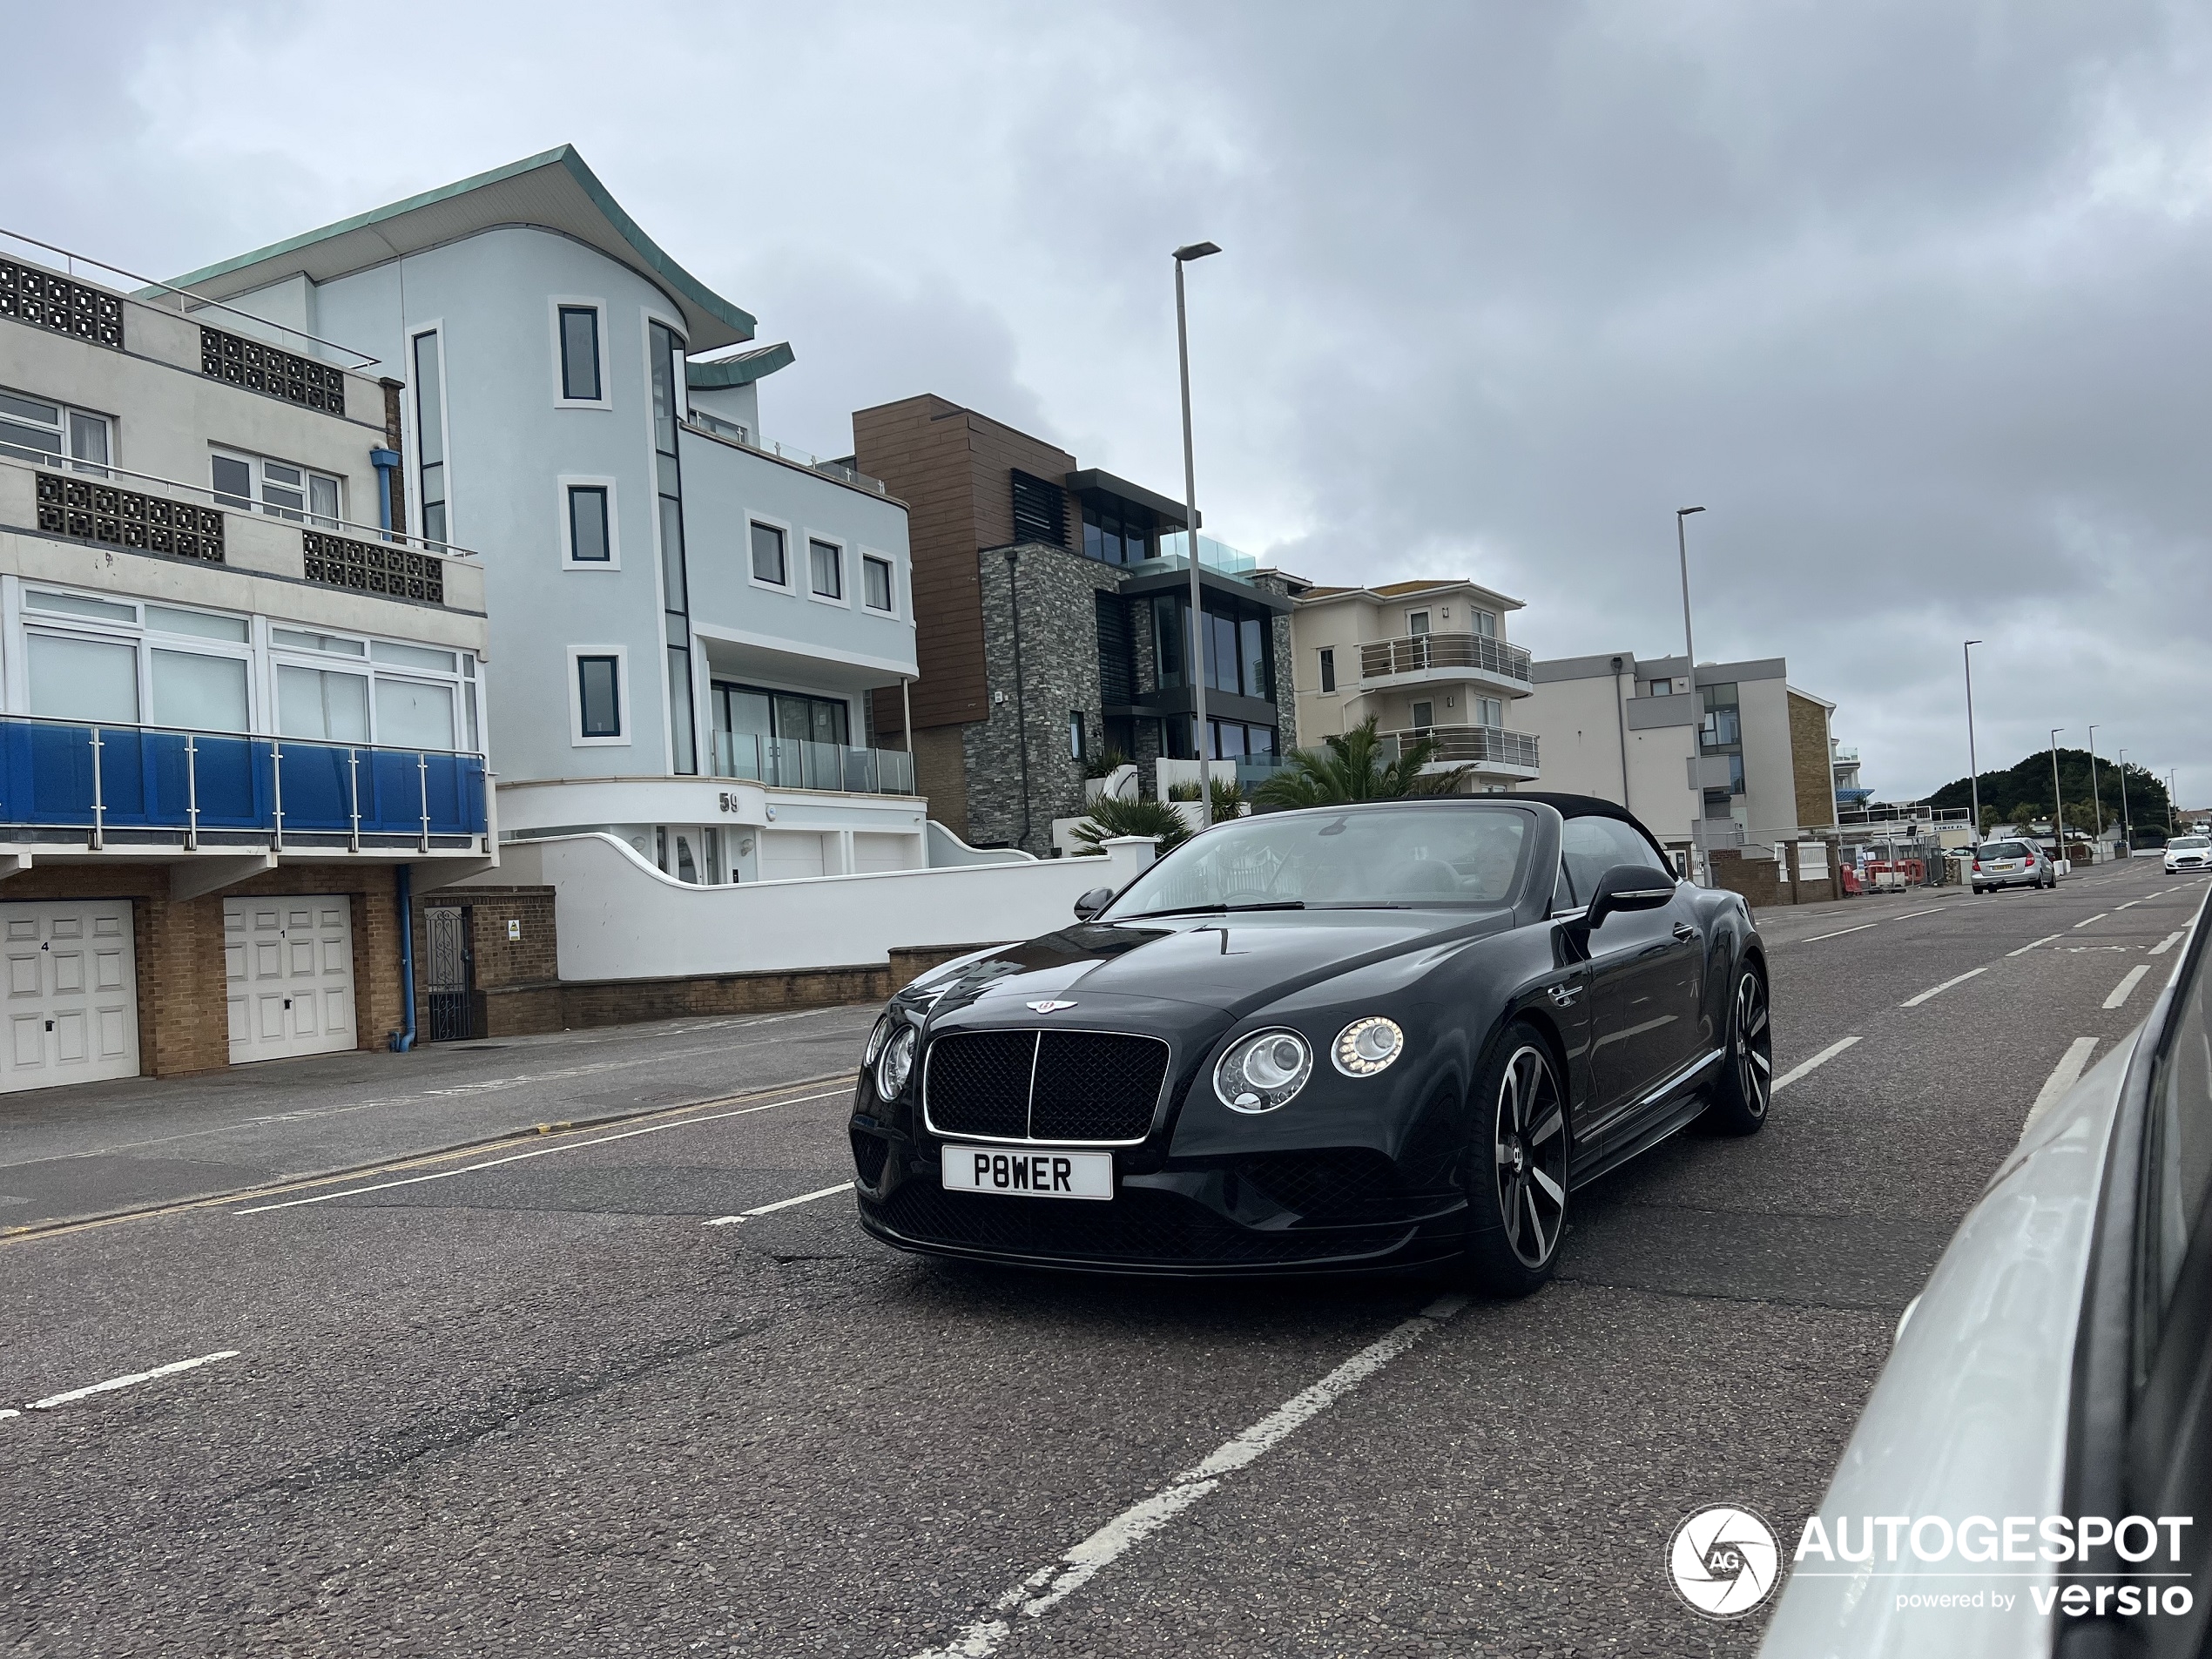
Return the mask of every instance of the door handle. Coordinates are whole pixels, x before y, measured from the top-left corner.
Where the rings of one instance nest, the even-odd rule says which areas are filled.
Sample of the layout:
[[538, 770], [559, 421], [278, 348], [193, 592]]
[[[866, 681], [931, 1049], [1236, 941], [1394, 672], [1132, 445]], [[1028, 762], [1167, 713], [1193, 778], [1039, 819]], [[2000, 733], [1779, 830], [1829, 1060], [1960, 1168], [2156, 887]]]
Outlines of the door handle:
[[1686, 943], [1693, 941], [1698, 937], [1697, 929], [1690, 924], [1678, 921], [1672, 928], [1672, 936], [1678, 941]]

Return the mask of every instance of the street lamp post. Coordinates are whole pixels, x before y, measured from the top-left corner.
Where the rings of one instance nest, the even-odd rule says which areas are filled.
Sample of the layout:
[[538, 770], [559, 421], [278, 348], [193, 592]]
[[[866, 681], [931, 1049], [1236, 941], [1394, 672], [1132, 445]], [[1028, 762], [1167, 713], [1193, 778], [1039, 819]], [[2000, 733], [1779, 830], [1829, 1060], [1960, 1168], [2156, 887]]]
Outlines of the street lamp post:
[[2063, 860], [2066, 855], [2066, 844], [2064, 837], [2062, 799], [2055, 739], [2063, 728], [2051, 729], [2050, 737], [2054, 797], [2054, 819], [2059, 857]]
[[2094, 826], [2091, 846], [2093, 865], [2095, 860], [2097, 846], [2101, 841], [2103, 826], [2101, 819], [2101, 795], [2098, 786], [2098, 767], [2094, 741], [2095, 724], [2088, 725], [2088, 751], [2091, 761], [2093, 795], [2093, 817]]
[[1687, 516], [1706, 511], [1701, 505], [1677, 509], [1678, 549], [1685, 630], [1685, 651], [1691, 695], [1696, 695], [1696, 665], [1687, 560], [1685, 521]]
[[1971, 646], [1983, 641], [1973, 639], [1964, 642], [1962, 651], [1965, 665], [1966, 703], [1969, 739], [1970, 778], [1970, 794], [1972, 804], [1972, 842], [1978, 846], [1982, 836], [1978, 788], [1978, 759], [1976, 752], [1971, 671]]
[[2126, 750], [2122, 748], [2118, 751], [2122, 811], [2121, 823], [2122, 839], [2133, 850], [2134, 843], [2126, 787]]
[[1193, 695], [1193, 750], [1200, 762], [1201, 800], [1211, 800], [1211, 778], [1207, 756], [1204, 634], [1204, 627], [1200, 571], [1198, 516], [1195, 498], [1195, 474], [1184, 271], [1185, 264], [1221, 252], [1218, 245], [1203, 240], [1174, 250], [1178, 355], [1186, 489], [1186, 551], [1188, 555], [1189, 605], [1190, 610], [1189, 678]]

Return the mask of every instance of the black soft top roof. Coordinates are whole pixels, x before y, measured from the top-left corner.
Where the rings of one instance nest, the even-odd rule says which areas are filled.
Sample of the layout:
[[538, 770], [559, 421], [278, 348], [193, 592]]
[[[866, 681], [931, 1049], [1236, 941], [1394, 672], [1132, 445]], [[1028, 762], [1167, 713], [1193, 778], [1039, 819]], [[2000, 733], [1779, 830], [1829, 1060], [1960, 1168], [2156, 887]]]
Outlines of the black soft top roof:
[[1548, 805], [1559, 812], [1563, 819], [1601, 817], [1619, 820], [1635, 828], [1663, 859], [1665, 851], [1649, 828], [1622, 806], [1601, 798], [1562, 792], [1518, 791], [1501, 799], [1511, 800], [1533, 801]]

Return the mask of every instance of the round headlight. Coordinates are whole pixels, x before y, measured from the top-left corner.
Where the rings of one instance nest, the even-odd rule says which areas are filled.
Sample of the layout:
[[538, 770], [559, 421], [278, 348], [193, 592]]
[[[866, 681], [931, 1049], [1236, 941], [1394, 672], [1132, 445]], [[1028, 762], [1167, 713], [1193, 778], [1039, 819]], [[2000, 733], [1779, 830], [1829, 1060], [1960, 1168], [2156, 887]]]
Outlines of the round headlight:
[[899, 1096], [911, 1075], [917, 1042], [917, 1034], [913, 1025], [900, 1024], [885, 1043], [876, 1068], [877, 1091], [880, 1099], [890, 1100]]
[[1278, 1028], [1253, 1034], [1235, 1042], [1217, 1066], [1214, 1080], [1217, 1095], [1231, 1109], [1245, 1113], [1264, 1113], [1285, 1104], [1301, 1090], [1312, 1071], [1312, 1053], [1305, 1039], [1295, 1031]]
[[1339, 1070], [1350, 1076], [1363, 1077], [1374, 1075], [1392, 1065], [1404, 1050], [1404, 1030], [1393, 1021], [1383, 1016], [1371, 1016], [1351, 1022], [1339, 1035], [1332, 1048], [1332, 1061]]
[[879, 1055], [892, 1026], [892, 1017], [887, 1013], [875, 1023], [867, 1038], [862, 1062], [864, 1068], [873, 1065]]

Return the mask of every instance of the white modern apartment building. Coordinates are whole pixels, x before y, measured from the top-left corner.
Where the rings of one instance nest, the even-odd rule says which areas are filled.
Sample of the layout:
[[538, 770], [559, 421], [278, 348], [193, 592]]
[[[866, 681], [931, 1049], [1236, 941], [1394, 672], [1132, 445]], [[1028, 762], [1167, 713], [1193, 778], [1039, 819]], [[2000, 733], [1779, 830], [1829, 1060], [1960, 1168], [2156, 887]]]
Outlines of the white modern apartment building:
[[300, 336], [271, 344], [253, 320], [91, 279], [77, 255], [14, 244], [0, 251], [0, 821], [1, 1091], [374, 1046], [414, 1029], [402, 988], [407, 894], [488, 869], [494, 853], [482, 747], [489, 667], [482, 564], [444, 536], [429, 543], [388, 526], [380, 469], [392, 463], [385, 392], [363, 354]]
[[1539, 739], [1513, 718], [1516, 704], [1532, 691], [1529, 653], [1507, 642], [1505, 618], [1523, 603], [1466, 580], [1405, 581], [1372, 587], [1295, 588], [1291, 622], [1298, 732], [1309, 747], [1375, 718], [1381, 734], [1399, 738], [1429, 736], [1438, 744], [1433, 771], [1470, 766], [1469, 786], [1477, 791], [1504, 790], [1539, 777]]
[[620, 208], [573, 149], [565, 146], [188, 273], [174, 285], [280, 326], [344, 341], [374, 356], [402, 462], [382, 474], [395, 521], [431, 545], [462, 544], [481, 552], [496, 675], [489, 683], [489, 727], [502, 838], [609, 829], [679, 880], [710, 883], [923, 867], [927, 842], [909, 754], [872, 743], [870, 691], [912, 678], [915, 657], [906, 507], [849, 467], [787, 451], [760, 436], [759, 381], [792, 361], [781, 344], [698, 361], [752, 341], [755, 320], [683, 270]]
[[1835, 705], [1789, 685], [1784, 658], [1696, 665], [1694, 693], [1689, 665], [1682, 656], [1644, 660], [1623, 652], [1536, 661], [1530, 665], [1532, 691], [1519, 708], [1520, 719], [1543, 743], [1546, 787], [1622, 802], [1669, 846], [1730, 845], [1777, 837], [1785, 830], [1832, 826], [1837, 817], [1828, 722]]

